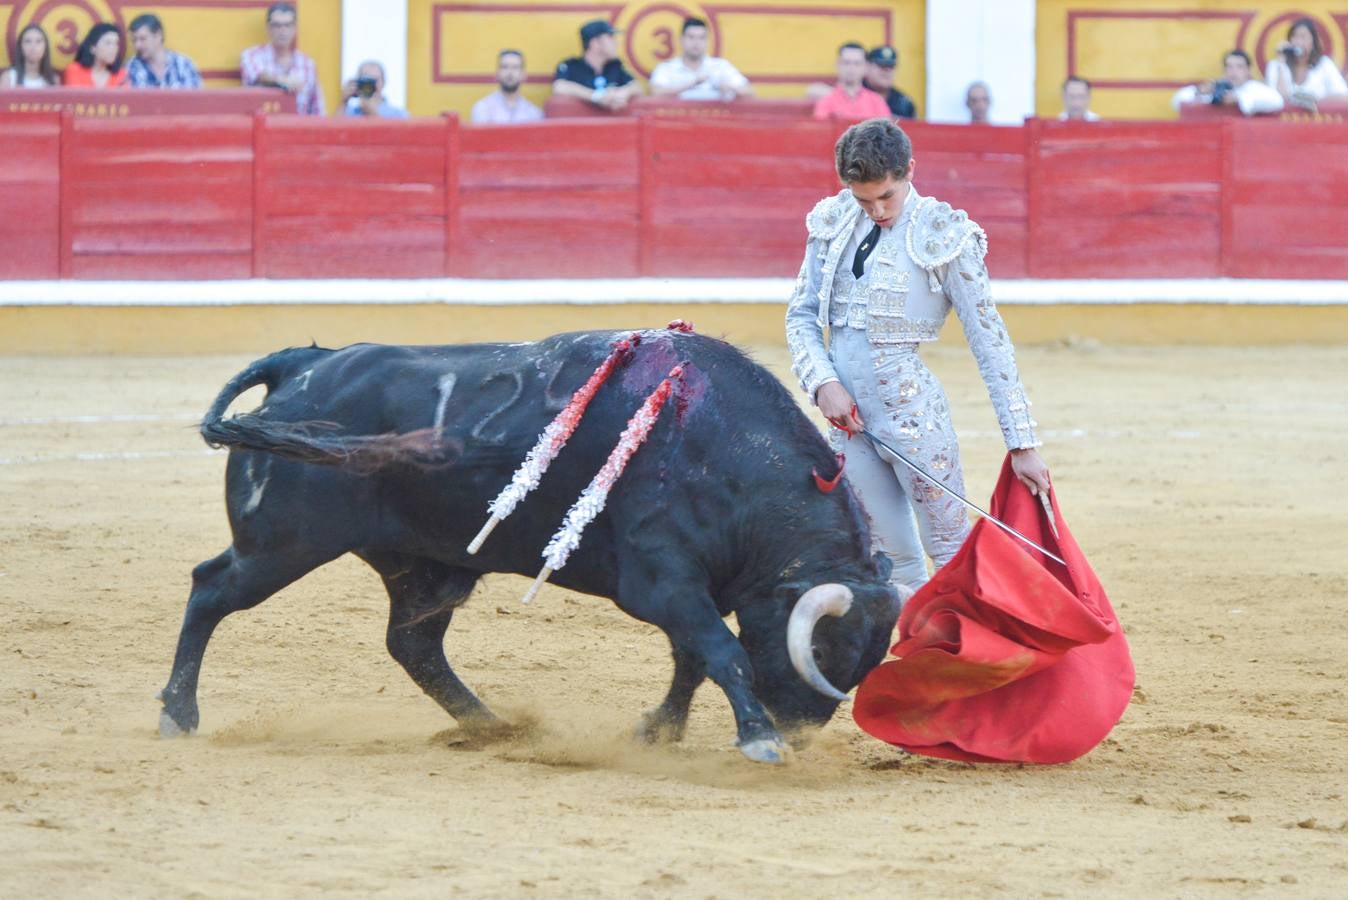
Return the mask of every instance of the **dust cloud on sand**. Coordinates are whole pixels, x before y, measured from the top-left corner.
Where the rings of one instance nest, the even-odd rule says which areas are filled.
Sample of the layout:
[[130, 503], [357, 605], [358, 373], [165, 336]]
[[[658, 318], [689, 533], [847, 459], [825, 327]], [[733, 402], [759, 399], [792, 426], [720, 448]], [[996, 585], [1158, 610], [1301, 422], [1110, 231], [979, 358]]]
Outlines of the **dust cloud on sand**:
[[[0, 359], [0, 770], [0, 894], [7, 896], [610, 896], [1308, 896], [1340, 896], [1348, 879], [1348, 629], [1345, 624], [1348, 451], [1348, 353], [1342, 348], [1123, 348], [1080, 343], [1019, 351], [1064, 511], [1129, 629], [1139, 686], [1121, 724], [1093, 754], [1060, 767], [970, 766], [911, 757], [861, 734], [843, 713], [784, 768], [757, 767], [739, 757], [726, 701], [712, 686], [698, 692], [686, 741], [671, 747], [642, 748], [627, 737], [641, 713], [662, 698], [671, 670], [665, 639], [603, 600], [549, 588], [528, 608], [518, 604], [525, 580], [492, 575], [456, 618], [445, 643], [456, 670], [517, 728], [497, 742], [469, 739], [414, 687], [383, 649], [385, 603], [378, 580], [356, 560], [342, 559], [221, 625], [207, 654], [201, 683], [202, 731], [191, 739], [159, 741], [155, 695], [166, 679], [193, 566], [229, 543], [222, 501], [224, 455], [204, 450], [191, 423], [245, 359]], [[974, 498], [988, 496], [1002, 455], [995, 423], [967, 352], [952, 345], [928, 354], [951, 393]], [[764, 347], [755, 356], [787, 378], [784, 352]]]

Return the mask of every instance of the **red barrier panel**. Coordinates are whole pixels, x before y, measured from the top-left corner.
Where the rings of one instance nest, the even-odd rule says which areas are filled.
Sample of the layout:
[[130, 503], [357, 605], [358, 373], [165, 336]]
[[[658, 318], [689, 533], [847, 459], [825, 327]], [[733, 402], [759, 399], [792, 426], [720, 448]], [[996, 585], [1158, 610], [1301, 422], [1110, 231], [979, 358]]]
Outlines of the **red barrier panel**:
[[251, 274], [252, 225], [252, 127], [249, 118], [237, 116], [148, 117], [137, 119], [70, 118], [67, 113], [63, 130], [61, 187], [63, 230], [62, 277], [128, 279], [199, 278], [207, 279], [244, 278]]
[[1348, 279], [1348, 151], [1348, 124], [1327, 122], [1297, 123], [1231, 122], [1223, 196], [1223, 274], [1236, 277]]
[[606, 119], [650, 115], [702, 119], [783, 119], [812, 120], [814, 101], [803, 98], [741, 98], [730, 102], [710, 101], [688, 101], [669, 96], [659, 97], [635, 97], [620, 111], [611, 111], [574, 97], [552, 94], [543, 107], [547, 119], [582, 118], [599, 118]]
[[783, 122], [767, 129], [760, 123], [711, 120], [692, 121], [658, 117], [643, 121], [647, 136], [643, 156], [646, 184], [643, 207], [648, 217], [643, 275], [715, 276], [730, 273], [739, 276], [794, 276], [799, 267], [805, 240], [804, 216], [818, 200], [839, 187], [832, 163], [832, 147], [840, 128], [833, 123]]
[[[789, 276], [798, 268], [804, 238], [803, 217], [816, 200], [836, 189], [830, 149], [842, 126], [836, 123], [688, 118], [659, 115], [461, 129], [454, 118], [403, 121], [214, 116], [99, 119], [32, 113], [0, 116], [1, 181], [11, 186], [0, 209], [0, 278], [478, 277]], [[1313, 121], [1031, 122], [1023, 129], [912, 124], [918, 189], [966, 210], [990, 232], [990, 268], [997, 277], [1269, 277], [1348, 278], [1348, 255], [1341, 236], [1348, 228], [1348, 125], [1323, 117]]]
[[1019, 278], [1027, 276], [1028, 219], [1027, 198], [1027, 128], [993, 127], [970, 128], [964, 125], [940, 125], [914, 122], [902, 125], [914, 143], [915, 172], [913, 181], [919, 191], [963, 209], [987, 231], [989, 239], [988, 266], [992, 276], [1002, 278]]
[[1028, 124], [1031, 139], [1029, 272], [1032, 276], [1048, 278], [1099, 277], [1214, 277], [1220, 275], [1222, 128], [1235, 123], [1109, 122], [1086, 123], [1033, 120]]
[[459, 236], [453, 250], [454, 275], [464, 277], [508, 278], [553, 277], [631, 277], [639, 274], [639, 121], [627, 119], [544, 122], [530, 126], [484, 126], [462, 129], [458, 219]]
[[274, 88], [234, 88], [190, 90], [111, 90], [62, 87], [38, 92], [28, 89], [0, 89], [0, 111], [12, 113], [69, 111], [79, 117], [114, 118], [148, 115], [200, 115], [270, 113], [295, 113], [296, 103], [294, 95]]
[[61, 118], [58, 113], [13, 116], [0, 114], [0, 200], [0, 268], [0, 279], [54, 279], [60, 276], [60, 177]]
[[445, 273], [447, 137], [450, 119], [380, 120], [260, 116], [256, 120], [255, 273], [256, 277], [442, 277]]

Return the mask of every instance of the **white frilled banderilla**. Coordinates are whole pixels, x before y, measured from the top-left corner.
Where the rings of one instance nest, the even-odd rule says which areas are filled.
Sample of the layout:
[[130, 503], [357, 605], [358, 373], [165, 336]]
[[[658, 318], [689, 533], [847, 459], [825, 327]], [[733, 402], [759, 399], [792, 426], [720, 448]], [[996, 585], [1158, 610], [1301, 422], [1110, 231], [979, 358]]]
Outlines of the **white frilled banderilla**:
[[545, 565], [522, 599], [524, 603], [530, 602], [553, 572], [565, 565], [571, 553], [579, 544], [585, 528], [603, 509], [612, 486], [623, 472], [628, 462], [650, 433], [664, 405], [683, 378], [683, 365], [674, 367], [632, 416], [605, 463], [569, 510], [561, 526], [543, 551]]
[[522, 499], [538, 486], [543, 475], [577, 428], [590, 402], [615, 369], [628, 361], [641, 340], [640, 332], [634, 332], [627, 337], [613, 342], [610, 354], [595, 370], [585, 384], [575, 391], [570, 401], [545, 429], [512, 477], [511, 481], [489, 505], [489, 519], [467, 547], [468, 554], [476, 554], [496, 526], [511, 514]]

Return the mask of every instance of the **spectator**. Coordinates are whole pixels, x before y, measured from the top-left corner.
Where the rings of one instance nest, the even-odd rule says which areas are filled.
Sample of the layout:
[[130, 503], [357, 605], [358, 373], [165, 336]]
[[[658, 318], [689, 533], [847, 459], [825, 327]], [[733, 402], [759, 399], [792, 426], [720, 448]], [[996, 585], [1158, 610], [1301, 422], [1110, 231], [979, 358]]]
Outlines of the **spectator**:
[[583, 55], [565, 60], [557, 66], [553, 87], [554, 93], [584, 100], [598, 107], [612, 111], [624, 109], [632, 97], [642, 94], [641, 88], [618, 58], [616, 32], [610, 23], [604, 20], [592, 20], [581, 26], [580, 33]]
[[990, 123], [989, 115], [992, 102], [988, 85], [981, 81], [975, 81], [967, 87], [965, 104], [970, 114], [970, 124], [986, 125]]
[[1243, 50], [1235, 49], [1226, 54], [1224, 61], [1224, 79], [1216, 81], [1205, 81], [1197, 85], [1186, 86], [1177, 91], [1172, 100], [1172, 105], [1177, 109], [1184, 103], [1199, 102], [1217, 105], [1236, 105], [1245, 116], [1280, 111], [1284, 106], [1284, 99], [1274, 88], [1252, 77], [1250, 56]]
[[131, 20], [129, 30], [137, 55], [127, 64], [129, 86], [140, 88], [169, 88], [200, 89], [202, 85], [201, 77], [196, 67], [189, 58], [166, 48], [164, 30], [161, 20], [155, 14], [143, 14]]
[[41, 88], [59, 85], [59, 79], [52, 65], [49, 38], [40, 26], [33, 24], [23, 29], [16, 40], [11, 57], [12, 66], [0, 74], [0, 88]]
[[884, 99], [877, 93], [865, 87], [863, 82], [866, 66], [866, 51], [859, 43], [849, 42], [839, 48], [837, 60], [838, 83], [830, 93], [818, 99], [814, 107], [813, 114], [815, 119], [836, 119], [857, 120], [875, 117], [890, 117], [890, 111]]
[[892, 46], [883, 45], [873, 48], [867, 55], [867, 65], [865, 79], [865, 86], [880, 94], [885, 101], [892, 116], [900, 118], [912, 119], [916, 118], [916, 108], [912, 99], [894, 86], [899, 60], [897, 52]]
[[1064, 109], [1058, 116], [1059, 120], [1086, 121], [1098, 121], [1100, 117], [1089, 109], [1091, 93], [1090, 83], [1086, 79], [1076, 76], [1070, 76], [1065, 81], [1062, 87], [1062, 97]]
[[497, 82], [498, 90], [477, 101], [471, 109], [471, 123], [476, 124], [513, 124], [537, 121], [543, 118], [543, 112], [534, 104], [520, 94], [520, 88], [525, 79], [525, 61], [522, 52], [512, 49], [505, 49], [498, 54]]
[[122, 67], [123, 55], [122, 33], [116, 26], [108, 23], [98, 23], [92, 27], [79, 46], [74, 59], [64, 71], [63, 82], [66, 86], [90, 88], [113, 88], [125, 86], [128, 72]]
[[347, 116], [360, 116], [403, 119], [408, 117], [408, 112], [392, 104], [383, 95], [386, 78], [384, 67], [380, 62], [371, 60], [363, 62], [358, 66], [356, 77], [343, 83], [341, 114]]
[[267, 9], [266, 21], [271, 42], [245, 49], [241, 56], [241, 75], [244, 86], [275, 86], [295, 95], [297, 112], [303, 115], [323, 115], [324, 102], [313, 59], [296, 49], [297, 27], [297, 15], [295, 7], [290, 3], [274, 3]]
[[1324, 54], [1321, 39], [1313, 21], [1308, 16], [1296, 19], [1289, 29], [1286, 41], [1277, 48], [1280, 55], [1269, 60], [1265, 72], [1267, 85], [1277, 90], [1287, 103], [1314, 111], [1317, 101], [1327, 96], [1348, 93], [1348, 84], [1334, 62]]
[[719, 100], [730, 101], [739, 97], [752, 96], [754, 92], [747, 78], [726, 59], [707, 56], [709, 35], [707, 23], [700, 18], [688, 17], [683, 22], [680, 41], [682, 55], [658, 64], [651, 75], [652, 93], [657, 96], [676, 96], [685, 100]]

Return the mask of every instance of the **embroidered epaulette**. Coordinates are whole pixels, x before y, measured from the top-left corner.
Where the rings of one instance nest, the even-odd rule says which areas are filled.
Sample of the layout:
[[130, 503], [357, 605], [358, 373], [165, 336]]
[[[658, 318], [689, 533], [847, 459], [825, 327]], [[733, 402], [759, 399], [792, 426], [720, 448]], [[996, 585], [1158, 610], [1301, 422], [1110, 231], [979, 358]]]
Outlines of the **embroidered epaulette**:
[[969, 246], [971, 241], [977, 242], [983, 255], [987, 250], [987, 237], [982, 228], [970, 219], [964, 210], [953, 208], [947, 203], [930, 198], [923, 198], [914, 212], [909, 225], [906, 238], [908, 254], [918, 265], [929, 272], [953, 261]]
[[844, 228], [850, 224], [851, 214], [858, 208], [850, 190], [844, 189], [836, 195], [820, 200], [806, 217], [806, 221], [809, 237], [819, 239], [832, 240]]

